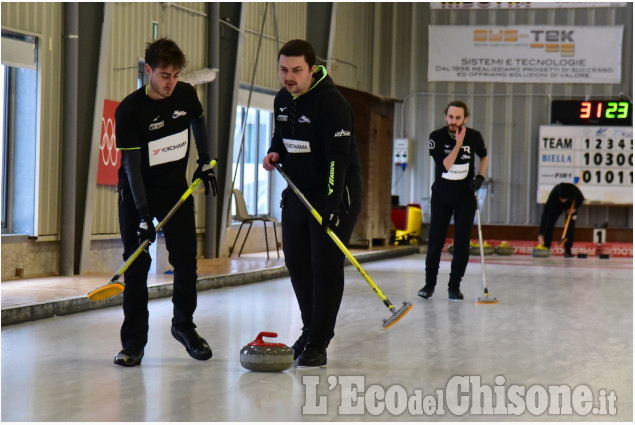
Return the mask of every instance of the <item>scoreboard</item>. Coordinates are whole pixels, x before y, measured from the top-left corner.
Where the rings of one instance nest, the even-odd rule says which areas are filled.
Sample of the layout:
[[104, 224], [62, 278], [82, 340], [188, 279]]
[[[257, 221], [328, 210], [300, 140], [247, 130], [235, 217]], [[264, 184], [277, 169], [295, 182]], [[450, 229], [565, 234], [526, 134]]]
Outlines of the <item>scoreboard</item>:
[[578, 125], [626, 126], [632, 126], [632, 107], [631, 103], [625, 100], [592, 100], [588, 101], [576, 100], [553, 100], [551, 107], [551, 124]]
[[541, 125], [539, 134], [537, 202], [545, 203], [551, 191], [556, 184], [565, 182], [579, 185], [587, 203], [609, 205], [633, 205], [633, 146], [632, 103], [626, 99], [614, 100], [552, 100], [551, 105], [551, 125]]
[[556, 184], [564, 182], [575, 183], [581, 178], [580, 188], [587, 202], [611, 205], [633, 205], [633, 126], [561, 125], [543, 126], [540, 127], [539, 140], [538, 177], [538, 188], [537, 199], [539, 203], [545, 203], [551, 190]]

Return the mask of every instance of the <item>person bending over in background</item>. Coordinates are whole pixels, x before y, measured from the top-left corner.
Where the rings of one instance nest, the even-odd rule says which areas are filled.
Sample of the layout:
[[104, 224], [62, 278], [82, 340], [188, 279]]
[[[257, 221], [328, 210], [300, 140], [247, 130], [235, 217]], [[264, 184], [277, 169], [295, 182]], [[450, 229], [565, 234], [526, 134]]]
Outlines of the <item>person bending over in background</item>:
[[538, 237], [538, 244], [550, 249], [555, 224], [560, 215], [565, 211], [567, 215], [571, 214], [571, 218], [565, 236], [566, 240], [564, 245], [565, 251], [564, 255], [566, 259], [573, 257], [571, 250], [574, 241], [575, 229], [575, 225], [577, 217], [577, 211], [584, 201], [584, 196], [575, 184], [567, 183], [560, 183], [553, 188], [544, 207], [541, 219], [540, 228], [540, 233]]
[[[460, 284], [465, 272], [469, 257], [469, 244], [476, 206], [475, 193], [482, 185], [489, 161], [484, 141], [479, 131], [465, 127], [469, 114], [467, 106], [461, 101], [453, 101], [445, 109], [446, 126], [431, 133], [429, 143], [430, 156], [435, 160], [435, 179], [432, 186], [431, 205], [431, 215], [428, 250], [426, 258], [425, 285], [417, 294], [426, 300], [432, 296], [436, 285], [441, 253], [445, 241], [450, 220], [454, 214], [454, 250], [448, 287], [448, 293], [450, 301], [461, 301], [464, 297], [460, 290]], [[478, 173], [475, 178], [475, 155], [480, 157]]]

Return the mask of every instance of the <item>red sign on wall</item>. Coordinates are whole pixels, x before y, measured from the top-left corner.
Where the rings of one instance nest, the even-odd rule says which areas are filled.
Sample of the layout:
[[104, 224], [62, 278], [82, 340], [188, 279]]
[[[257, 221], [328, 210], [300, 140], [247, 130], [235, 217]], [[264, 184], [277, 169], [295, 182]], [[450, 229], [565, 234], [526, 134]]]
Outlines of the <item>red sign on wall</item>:
[[115, 111], [120, 102], [105, 99], [104, 104], [101, 129], [100, 150], [97, 175], [97, 184], [104, 185], [117, 185], [118, 181], [117, 175], [121, 160], [121, 153], [117, 151], [116, 147], [115, 124]]

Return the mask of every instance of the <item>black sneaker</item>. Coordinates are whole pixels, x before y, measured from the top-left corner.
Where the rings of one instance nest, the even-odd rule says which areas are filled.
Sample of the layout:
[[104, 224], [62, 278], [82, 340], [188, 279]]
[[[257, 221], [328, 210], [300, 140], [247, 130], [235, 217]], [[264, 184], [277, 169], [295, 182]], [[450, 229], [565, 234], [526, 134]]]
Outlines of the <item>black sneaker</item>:
[[431, 287], [427, 285], [426, 285], [418, 292], [418, 296], [423, 297], [421, 298], [427, 299], [433, 295], [434, 291], [434, 287]]
[[464, 298], [463, 294], [461, 293], [460, 289], [456, 289], [456, 290], [449, 289], [448, 292], [450, 301], [462, 301]]
[[296, 360], [302, 353], [304, 351], [309, 338], [310, 330], [309, 328], [303, 327], [301, 336], [298, 339], [291, 347], [294, 353], [294, 360]]
[[198, 335], [194, 328], [190, 328], [185, 330], [179, 330], [172, 325], [171, 332], [175, 339], [183, 344], [191, 357], [198, 360], [209, 360], [212, 356], [212, 350], [206, 341]]
[[326, 349], [327, 348], [320, 344], [313, 344], [309, 342], [306, 346], [304, 350], [301, 354], [297, 359], [297, 367], [317, 367], [326, 366], [327, 362]]
[[116, 355], [114, 359], [114, 363], [121, 366], [130, 367], [140, 365], [144, 354], [144, 348], [129, 347], [123, 349]]
[[564, 257], [565, 258], [573, 258], [573, 255], [571, 251], [569, 250], [565, 250]]

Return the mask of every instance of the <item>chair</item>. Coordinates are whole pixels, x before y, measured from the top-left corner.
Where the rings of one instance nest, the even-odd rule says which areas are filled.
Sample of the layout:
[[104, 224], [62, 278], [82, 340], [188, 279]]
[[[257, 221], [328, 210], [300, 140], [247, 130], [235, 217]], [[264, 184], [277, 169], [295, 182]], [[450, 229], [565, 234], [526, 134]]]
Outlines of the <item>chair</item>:
[[234, 242], [232, 246], [229, 250], [229, 256], [231, 257], [243, 226], [245, 223], [249, 223], [249, 227], [246, 235], [241, 247], [238, 257], [240, 257], [252, 226], [255, 221], [262, 221], [264, 229], [267, 252], [267, 259], [269, 259], [269, 249], [267, 233], [267, 223], [272, 223], [273, 226], [278, 258], [280, 259], [276, 226], [277, 218], [267, 216], [261, 217], [249, 215], [247, 209], [245, 201], [242, 192], [239, 190], [234, 188], [232, 191], [234, 197], [236, 210], [236, 219], [241, 222], [239, 229]]

